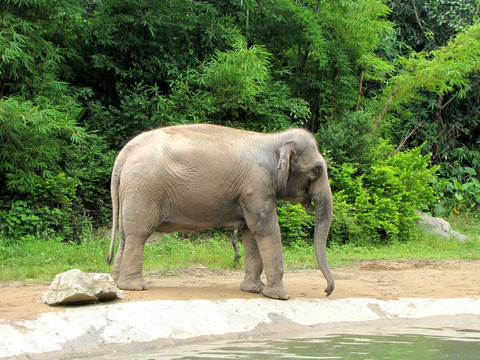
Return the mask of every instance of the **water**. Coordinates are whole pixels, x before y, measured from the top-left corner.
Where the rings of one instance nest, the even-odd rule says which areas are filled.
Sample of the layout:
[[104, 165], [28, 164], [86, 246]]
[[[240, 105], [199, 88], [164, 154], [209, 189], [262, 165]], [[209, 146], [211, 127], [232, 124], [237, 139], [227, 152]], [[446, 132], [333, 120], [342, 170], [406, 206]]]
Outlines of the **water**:
[[[94, 359], [179, 360], [240, 359], [244, 360], [295, 359], [341, 359], [345, 360], [356, 359], [393, 359], [397, 360], [458, 359], [468, 360], [480, 358], [480, 332], [472, 330], [456, 330], [448, 336], [441, 335], [407, 334], [383, 335], [370, 335], [332, 334], [319, 337], [276, 339], [223, 341], [214, 343], [185, 345], [158, 349], [149, 352], [122, 354], [118, 353], [99, 357]], [[426, 331], [432, 334], [436, 331]]]

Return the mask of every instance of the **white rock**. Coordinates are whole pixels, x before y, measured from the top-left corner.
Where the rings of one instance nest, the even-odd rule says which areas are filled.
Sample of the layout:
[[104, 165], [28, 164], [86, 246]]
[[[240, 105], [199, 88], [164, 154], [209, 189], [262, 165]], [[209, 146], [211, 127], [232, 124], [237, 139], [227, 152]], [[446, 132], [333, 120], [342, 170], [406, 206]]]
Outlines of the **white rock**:
[[110, 275], [105, 273], [85, 273], [78, 269], [73, 269], [64, 273], [58, 274], [48, 289], [43, 295], [44, 302], [50, 305], [57, 305], [91, 303], [99, 301], [108, 301], [118, 299], [123, 299], [124, 295], [122, 290], [118, 289]]
[[468, 236], [460, 233], [452, 229], [449, 223], [443, 219], [435, 217], [432, 217], [427, 214], [420, 212], [416, 212], [422, 219], [417, 224], [418, 227], [423, 229], [428, 232], [442, 237], [449, 238], [454, 238], [458, 239], [462, 243], [468, 240]]

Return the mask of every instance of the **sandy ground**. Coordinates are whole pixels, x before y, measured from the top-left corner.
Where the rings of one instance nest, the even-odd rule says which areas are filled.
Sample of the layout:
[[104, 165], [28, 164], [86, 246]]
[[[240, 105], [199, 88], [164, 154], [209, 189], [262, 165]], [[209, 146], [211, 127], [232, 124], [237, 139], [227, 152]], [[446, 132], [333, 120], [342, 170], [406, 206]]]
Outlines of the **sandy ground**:
[[187, 343], [200, 343], [217, 339], [256, 337], [270, 335], [299, 334], [309, 329], [317, 334], [327, 331], [365, 331], [377, 328], [380, 334], [392, 330], [425, 331], [431, 328], [449, 330], [455, 335], [458, 329], [466, 329], [480, 338], [480, 260], [473, 261], [415, 262], [368, 261], [357, 265], [332, 269], [336, 280], [336, 289], [328, 299], [324, 295], [325, 281], [319, 270], [288, 271], [283, 279], [292, 296], [288, 302], [268, 299], [261, 295], [242, 292], [238, 287], [243, 277], [242, 272], [211, 270], [199, 267], [180, 271], [169, 276], [151, 274], [146, 278], [150, 290], [139, 292], [125, 292], [126, 300], [82, 306], [52, 307], [42, 303], [41, 296], [50, 283], [0, 284], [0, 359], [73, 359], [97, 356], [101, 359], [108, 355], [115, 359], [120, 355], [127, 359], [130, 353], [152, 349], [172, 349]]
[[[384, 300], [391, 300], [403, 298], [434, 298], [438, 299], [455, 298], [480, 298], [480, 260], [470, 261], [420, 262], [395, 262], [382, 260], [362, 262], [358, 265], [332, 269], [336, 282], [336, 289], [329, 299], [366, 298]], [[207, 300], [252, 299], [264, 298], [260, 295], [243, 292], [238, 288], [244, 273], [237, 271], [210, 270], [203, 268], [192, 268], [167, 276], [159, 276], [152, 274], [147, 277], [148, 290], [139, 292], [125, 292], [126, 298], [122, 303], [161, 300]], [[65, 311], [66, 307], [51, 307], [41, 302], [41, 294], [50, 286], [48, 282], [25, 283], [0, 284], [0, 319], [15, 321], [34, 318], [42, 313]], [[309, 299], [324, 298], [325, 281], [319, 270], [302, 270], [294, 272], [288, 270], [283, 279], [292, 299]]]

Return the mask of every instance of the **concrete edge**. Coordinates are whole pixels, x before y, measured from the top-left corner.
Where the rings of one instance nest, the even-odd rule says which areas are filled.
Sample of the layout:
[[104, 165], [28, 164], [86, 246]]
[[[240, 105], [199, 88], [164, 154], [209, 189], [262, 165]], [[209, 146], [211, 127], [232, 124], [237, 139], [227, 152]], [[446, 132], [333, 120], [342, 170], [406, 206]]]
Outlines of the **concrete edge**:
[[335, 324], [352, 325], [360, 323], [379, 321], [396, 321], [402, 319], [419, 319], [436, 316], [449, 316], [465, 314], [480, 315], [480, 298], [432, 299], [409, 298], [394, 300], [383, 300], [363, 298], [351, 298], [334, 300], [326, 299], [295, 299], [287, 301], [277, 301], [261, 298], [248, 300], [234, 299], [213, 301], [203, 300], [177, 301], [165, 300], [123, 303], [106, 303], [79, 308], [70, 308], [60, 312], [43, 313], [33, 320], [8, 321], [0, 320], [0, 358], [33, 359], [55, 354], [56, 358], [70, 357], [74, 354], [94, 354], [117, 346], [154, 343], [158, 345], [197, 341], [207, 338], [230, 338], [252, 333], [265, 334], [324, 326]]

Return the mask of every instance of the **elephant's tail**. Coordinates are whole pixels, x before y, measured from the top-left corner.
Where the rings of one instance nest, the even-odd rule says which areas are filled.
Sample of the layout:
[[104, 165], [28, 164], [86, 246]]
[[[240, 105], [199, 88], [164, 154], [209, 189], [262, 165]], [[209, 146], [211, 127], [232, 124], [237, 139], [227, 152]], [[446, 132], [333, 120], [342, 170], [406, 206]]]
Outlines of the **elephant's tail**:
[[114, 245], [116, 236], [116, 232], [118, 227], [119, 211], [119, 188], [121, 167], [116, 160], [112, 173], [111, 182], [111, 189], [112, 211], [112, 224], [111, 239], [108, 257], [107, 258], [107, 264], [110, 265], [112, 261], [114, 252]]

